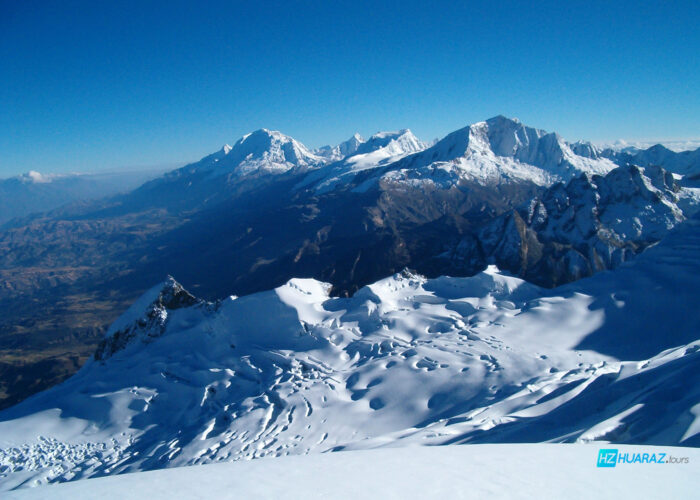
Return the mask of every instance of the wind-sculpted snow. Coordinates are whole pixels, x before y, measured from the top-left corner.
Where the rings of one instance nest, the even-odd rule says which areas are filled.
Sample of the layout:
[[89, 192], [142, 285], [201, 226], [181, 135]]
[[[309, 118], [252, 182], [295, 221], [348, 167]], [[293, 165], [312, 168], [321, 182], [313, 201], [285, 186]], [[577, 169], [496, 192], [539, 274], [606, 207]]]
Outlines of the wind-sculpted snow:
[[283, 457], [277, 459], [216, 463], [203, 466], [158, 470], [14, 491], [6, 494], [7, 500], [67, 500], [86, 499], [117, 500], [130, 499], [169, 500], [173, 498], [310, 499], [354, 500], [361, 498], [481, 499], [486, 498], [529, 500], [554, 499], [695, 498], [700, 481], [692, 471], [700, 457], [700, 449], [669, 447], [616, 445], [619, 456], [666, 460], [674, 465], [660, 467], [655, 464], [621, 464], [612, 470], [595, 467], [599, 447], [587, 445], [527, 444], [488, 445], [469, 446], [387, 448], [341, 453]]
[[[591, 441], [700, 446], [700, 338], [700, 312], [696, 306], [700, 281], [700, 220], [690, 219], [632, 263], [561, 288], [545, 290], [491, 268], [473, 277], [427, 279], [406, 271], [364, 287], [351, 298], [332, 298], [329, 285], [310, 279], [293, 279], [278, 289], [210, 304], [199, 302], [172, 281], [150, 291], [114, 325], [110, 338], [123, 331], [136, 332], [108, 356], [99, 355], [67, 382], [0, 413], [0, 487], [6, 489], [124, 472], [229, 460], [401, 445], [494, 442]], [[158, 335], [140, 335], [151, 331], [156, 310]]]

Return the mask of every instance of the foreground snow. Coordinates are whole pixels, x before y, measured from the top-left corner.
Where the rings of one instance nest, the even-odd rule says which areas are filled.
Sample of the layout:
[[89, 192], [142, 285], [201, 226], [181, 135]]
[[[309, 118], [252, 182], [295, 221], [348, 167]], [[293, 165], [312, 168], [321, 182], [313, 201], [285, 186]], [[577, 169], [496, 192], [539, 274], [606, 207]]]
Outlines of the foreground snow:
[[507, 442], [606, 442], [695, 446], [700, 445], [700, 310], [696, 307], [700, 285], [700, 219], [690, 219], [630, 264], [563, 287], [547, 291], [491, 268], [471, 278], [427, 279], [404, 272], [365, 287], [349, 299], [329, 297], [329, 285], [308, 279], [295, 279], [274, 290], [212, 304], [196, 300], [172, 280], [148, 292], [113, 325], [95, 360], [66, 382], [0, 414], [0, 490], [113, 474], [222, 461], [382, 447]]
[[152, 500], [179, 498], [331, 498], [335, 499], [380, 498], [565, 498], [569, 499], [676, 498], [690, 498], [697, 494], [700, 483], [697, 467], [700, 456], [699, 449], [619, 446], [620, 453], [664, 453], [679, 458], [688, 457], [688, 464], [620, 464], [613, 468], [600, 468], [595, 465], [600, 446], [582, 445], [471, 445], [361, 451], [215, 464], [122, 475], [5, 493], [6, 499], [102, 499], [145, 498]]

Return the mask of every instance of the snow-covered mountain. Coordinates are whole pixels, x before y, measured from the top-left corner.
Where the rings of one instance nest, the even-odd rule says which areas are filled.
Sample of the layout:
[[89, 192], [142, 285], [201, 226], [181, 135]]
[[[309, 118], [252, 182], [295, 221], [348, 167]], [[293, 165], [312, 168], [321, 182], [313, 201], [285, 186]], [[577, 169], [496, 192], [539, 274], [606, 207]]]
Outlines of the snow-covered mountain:
[[587, 141], [577, 141], [568, 145], [576, 155], [581, 156], [586, 158], [597, 159], [603, 157], [602, 152], [598, 147], [591, 143]]
[[611, 148], [613, 147], [601, 148], [587, 142], [578, 142], [571, 145], [572, 150], [578, 155], [588, 158], [595, 159], [607, 158], [621, 166], [631, 164], [644, 167], [651, 166], [660, 166], [670, 172], [686, 178], [697, 178], [700, 174], [700, 148], [674, 151], [661, 144], [656, 144], [644, 149], [633, 147]]
[[[248, 192], [293, 178], [302, 187], [328, 176], [346, 178], [347, 171], [355, 171], [369, 166], [374, 167], [389, 163], [426, 147], [408, 130], [393, 132], [381, 132], [364, 141], [357, 133], [348, 140], [334, 147], [329, 146], [313, 151], [294, 139], [277, 131], [261, 129], [244, 136], [232, 146], [226, 145], [216, 152], [203, 158], [199, 161], [173, 171], [156, 180], [145, 184], [124, 200], [123, 205], [127, 207], [142, 207], [144, 203], [151, 206], [156, 205], [176, 206], [180, 209], [191, 209], [204, 204], [211, 205], [224, 202]], [[302, 182], [304, 176], [309, 178]]]
[[358, 145], [356, 149], [338, 160], [315, 172], [309, 174], [295, 187], [300, 188], [312, 188], [319, 193], [325, 193], [337, 187], [341, 187], [351, 184], [356, 175], [362, 171], [376, 169], [389, 165], [407, 156], [425, 149], [427, 145], [421, 141], [407, 128], [396, 132], [379, 132]]
[[313, 151], [317, 155], [323, 157], [331, 161], [338, 161], [355, 153], [357, 150], [365, 141], [359, 134], [355, 133], [350, 139], [332, 147], [328, 145]]
[[467, 272], [491, 262], [531, 281], [548, 286], [569, 282], [619, 265], [661, 240], [672, 228], [696, 212], [700, 206], [700, 190], [681, 187], [672, 174], [659, 167], [650, 166], [645, 168], [629, 165], [612, 170], [606, 176], [585, 174], [566, 183], [559, 183], [514, 210], [503, 214], [463, 238], [460, 243], [440, 257], [451, 260], [454, 272]]
[[700, 138], [687, 138], [689, 139], [653, 140], [634, 140], [628, 141], [621, 139], [615, 141], [598, 143], [596, 146], [602, 150], [611, 149], [616, 151], [629, 152], [630, 153], [647, 149], [658, 144], [660, 144], [666, 148], [675, 152], [692, 151], [700, 148]]
[[151, 289], [114, 324], [93, 360], [67, 382], [0, 413], [0, 488], [4, 489], [125, 472], [229, 460], [390, 446], [496, 442], [590, 441], [700, 446], [697, 403], [700, 398], [700, 312], [696, 306], [700, 275], [700, 218], [685, 221], [662, 241], [626, 266], [547, 291], [499, 272], [494, 266], [471, 278], [425, 278], [405, 271], [365, 287], [349, 299], [329, 296], [330, 285], [310, 279], [294, 279], [271, 291], [211, 303], [196, 299], [171, 279]]
[[294, 170], [300, 171], [316, 167], [326, 162], [324, 158], [313, 153], [302, 144], [294, 139], [279, 132], [265, 129], [259, 129], [240, 138], [232, 147], [228, 145], [223, 146], [221, 150], [175, 172], [185, 173], [207, 173], [214, 177], [228, 176], [238, 178], [258, 174], [279, 174]]
[[666, 170], [683, 176], [694, 177], [700, 176], [700, 149], [677, 152], [671, 150], [659, 144], [644, 150], [640, 150], [630, 154], [626, 154], [622, 153], [618, 155], [619, 161], [624, 161], [642, 166], [659, 165], [663, 165]]
[[486, 121], [477, 123], [451, 133], [430, 148], [395, 163], [386, 176], [393, 181], [404, 182], [425, 182], [450, 186], [464, 181], [490, 185], [508, 182], [530, 182], [542, 186], [547, 186], [559, 181], [567, 181], [581, 173], [604, 174], [616, 167], [609, 159], [580, 156], [557, 134], [525, 126], [516, 119], [497, 116]]
[[[408, 129], [402, 129], [402, 130], [390, 132], [379, 132], [370, 137], [367, 141], [359, 146], [355, 153], [359, 155], [371, 153], [381, 150], [386, 157], [395, 157], [421, 151], [427, 146], [421, 141]], [[385, 160], [382, 157], [377, 163]]]
[[124, 211], [139, 211], [145, 208], [164, 208], [182, 211], [191, 211], [226, 202], [241, 195], [294, 176], [300, 176], [330, 162], [331, 158], [314, 153], [301, 143], [281, 132], [264, 129], [260, 129], [243, 136], [231, 146], [227, 144], [216, 152], [143, 185], [118, 201]]

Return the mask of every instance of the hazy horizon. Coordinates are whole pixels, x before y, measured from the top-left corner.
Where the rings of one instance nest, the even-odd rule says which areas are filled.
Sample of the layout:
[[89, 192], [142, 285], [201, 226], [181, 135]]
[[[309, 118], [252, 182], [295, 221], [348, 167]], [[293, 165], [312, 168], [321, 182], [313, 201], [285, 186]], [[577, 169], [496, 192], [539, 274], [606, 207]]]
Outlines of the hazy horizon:
[[572, 2], [564, 9], [556, 2], [539, 3], [537, 7], [504, 1], [497, 5], [436, 3], [426, 10], [421, 2], [321, 2], [254, 4], [215, 2], [197, 6], [184, 2], [126, 2], [104, 5], [77, 0], [65, 2], [5, 3], [0, 8], [0, 62], [5, 80], [0, 96], [0, 178], [35, 170], [42, 172], [120, 170], [123, 166], [191, 162], [252, 130], [264, 127], [281, 131], [314, 148], [343, 141], [356, 131], [366, 137], [380, 130], [408, 128], [427, 142], [470, 124], [501, 114], [518, 118], [527, 125], [557, 132], [569, 141], [616, 142], [696, 140], [700, 131], [700, 67], [695, 53], [700, 37], [693, 20], [700, 17], [700, 6], [695, 2]]

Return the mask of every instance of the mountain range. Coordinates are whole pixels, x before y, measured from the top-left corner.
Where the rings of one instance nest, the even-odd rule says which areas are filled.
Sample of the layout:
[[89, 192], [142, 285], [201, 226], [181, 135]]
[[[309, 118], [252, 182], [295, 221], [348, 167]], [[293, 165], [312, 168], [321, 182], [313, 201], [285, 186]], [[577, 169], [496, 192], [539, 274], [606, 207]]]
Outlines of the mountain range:
[[15, 218], [22, 217], [35, 213], [48, 211], [70, 203], [85, 202], [130, 191], [147, 181], [162, 174], [164, 170], [145, 170], [107, 173], [79, 174], [43, 174], [34, 170], [21, 175], [0, 180], [0, 226]]
[[195, 295], [210, 302], [229, 295], [247, 295], [281, 286], [293, 278], [311, 278], [330, 284], [332, 297], [351, 297], [365, 286], [408, 268], [431, 279], [442, 275], [473, 276], [491, 265], [543, 287], [561, 285], [617, 266], [659, 242], [673, 228], [693, 215], [700, 199], [698, 152], [602, 150], [589, 143], [570, 143], [558, 136], [501, 116], [457, 130], [431, 145], [418, 140], [409, 129], [378, 133], [366, 140], [356, 134], [343, 144], [312, 150], [280, 132], [260, 129], [196, 162], [158, 177], [126, 193], [10, 220], [0, 233], [0, 341], [0, 371], [2, 406], [7, 407], [70, 376], [93, 354], [109, 325], [143, 293], [170, 273]]

